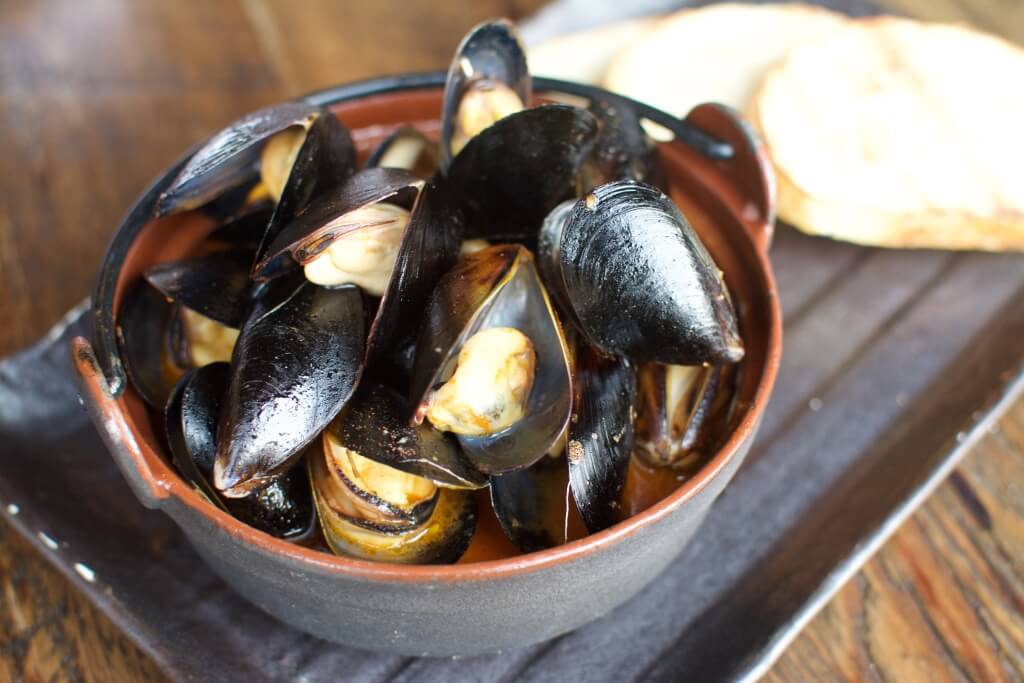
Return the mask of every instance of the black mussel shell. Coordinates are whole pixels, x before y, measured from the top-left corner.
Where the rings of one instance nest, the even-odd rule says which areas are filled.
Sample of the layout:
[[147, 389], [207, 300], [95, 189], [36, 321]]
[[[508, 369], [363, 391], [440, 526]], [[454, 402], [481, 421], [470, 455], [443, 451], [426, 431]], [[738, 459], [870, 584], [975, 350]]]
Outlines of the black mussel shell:
[[158, 263], [147, 270], [145, 276], [147, 281], [169, 299], [229, 327], [239, 328], [244, 320], [251, 302], [251, 283], [249, 277], [253, 253], [245, 248], [215, 252], [171, 262]]
[[[353, 174], [356, 161], [354, 145], [348, 131], [332, 113], [325, 112], [311, 126], [293, 164], [279, 200], [258, 248], [256, 258], [257, 265], [266, 262], [282, 234], [319, 199], [336, 195], [342, 186], [346, 185]], [[272, 273], [265, 267], [263, 277], [271, 277]]]
[[416, 128], [402, 127], [394, 131], [375, 148], [366, 162], [366, 168], [382, 167], [406, 170], [421, 179], [428, 180], [434, 176], [440, 165], [438, 144], [428, 138]]
[[640, 120], [633, 108], [615, 98], [594, 97], [590, 102], [588, 109], [598, 120], [600, 127], [596, 141], [583, 167], [582, 174], [582, 187], [583, 191], [614, 181], [628, 179], [659, 186], [658, 177], [657, 148], [642, 127]]
[[572, 392], [568, 350], [560, 325], [538, 276], [530, 252], [519, 245], [498, 245], [463, 257], [441, 280], [432, 294], [419, 333], [409, 396], [417, 407], [417, 419], [421, 419], [431, 391], [444, 383], [453, 373], [461, 347], [475, 333], [492, 327], [512, 327], [525, 334], [533, 343], [537, 355], [534, 381], [524, 417], [508, 428], [488, 436], [458, 436], [464, 455], [482, 473], [495, 474], [527, 467], [543, 456], [560, 437], [569, 418]]
[[276, 478], [267, 485], [243, 498], [231, 499], [222, 497], [209, 482], [214, 461], [216, 428], [224, 392], [229, 382], [230, 370], [228, 363], [214, 363], [190, 372], [177, 384], [165, 409], [165, 426], [174, 464], [184, 478], [212, 503], [253, 527], [281, 538], [296, 539], [306, 536], [314, 526], [314, 509], [309, 483], [300, 467]]
[[279, 287], [258, 299], [241, 330], [232, 358], [233, 373], [218, 430], [218, 448], [214, 471], [214, 485], [232, 498], [249, 492], [287, 467], [308, 443], [322, 431], [350, 399], [361, 372], [364, 353], [364, 319], [362, 294], [354, 285], [327, 290], [304, 282], [293, 290], [291, 277], [277, 282]]
[[402, 169], [382, 168], [368, 168], [353, 175], [336, 191], [319, 194], [294, 217], [261, 251], [252, 272], [255, 277], [261, 279], [272, 277], [283, 270], [289, 260], [302, 264], [308, 263], [344, 234], [362, 226], [352, 225], [338, 231], [333, 224], [335, 220], [357, 209], [385, 201], [407, 208], [411, 207], [424, 182]]
[[146, 403], [159, 409], [164, 406], [172, 389], [183, 372], [173, 362], [173, 354], [169, 346], [169, 334], [176, 309], [162, 294], [142, 279], [127, 294], [116, 319], [116, 334], [119, 350], [128, 376], [132, 384]]
[[473, 28], [464, 38], [457, 48], [447, 74], [442, 107], [442, 125], [440, 149], [442, 169], [447, 170], [452, 161], [451, 142], [454, 133], [455, 117], [467, 88], [477, 81], [499, 82], [509, 87], [518, 95], [524, 106], [529, 106], [532, 96], [532, 80], [528, 68], [526, 56], [516, 29], [509, 21], [501, 19], [482, 23]]
[[389, 378], [395, 385], [404, 386], [408, 378], [401, 356], [415, 341], [419, 323], [431, 294], [443, 275], [453, 267], [457, 261], [464, 228], [461, 212], [452, 199], [450, 191], [443, 177], [437, 177], [421, 190], [412, 209], [410, 220], [402, 239], [391, 276], [370, 329], [367, 344], [367, 371]]
[[336, 509], [337, 505], [330, 498], [338, 493], [327, 469], [326, 456], [322, 453], [315, 453], [308, 460], [308, 470], [321, 525], [327, 543], [335, 554], [362, 559], [411, 564], [446, 564], [455, 562], [466, 552], [476, 527], [477, 515], [475, 499], [471, 491], [440, 488], [437, 501], [429, 518], [422, 524], [412, 527], [401, 524], [372, 528], [368, 525], [355, 523]]
[[[639, 369], [635, 451], [648, 463], [655, 466], [669, 466], [682, 470], [697, 469], [702, 463], [703, 456], [714, 450], [718, 445], [717, 441], [726, 431], [728, 417], [733, 402], [737, 369], [735, 365], [675, 368], [649, 363]], [[685, 372], [684, 379], [676, 382], [677, 386], [669, 388], [672, 370]]]
[[328, 427], [340, 443], [364, 457], [396, 469], [428, 479], [440, 486], [452, 488], [481, 488], [487, 486], [487, 478], [475, 470], [463, 457], [454, 438], [424, 425], [409, 425], [408, 416], [411, 412], [406, 399], [392, 389], [379, 384], [363, 384], [343, 412]]
[[[439, 489], [433, 486], [434, 494], [429, 498], [410, 505], [399, 505], [384, 499], [376, 492], [364, 489], [344, 471], [330, 454], [333, 442], [359, 455], [357, 450], [340, 441], [337, 434], [329, 428], [324, 433], [322, 445], [328, 475], [336, 479], [331, 482], [322, 481], [318, 484], [326, 503], [330, 504], [333, 511], [349, 522], [373, 531], [396, 532], [407, 531], [421, 526], [431, 517], [439, 499]], [[400, 474], [399, 470], [390, 470]]]
[[311, 479], [319, 493], [319, 503], [324, 509], [324, 516], [346, 522], [344, 526], [353, 525], [365, 530], [387, 534], [399, 534], [422, 527], [432, 515], [440, 498], [440, 489], [434, 487], [430, 498], [410, 506], [399, 506], [385, 500], [375, 493], [363, 489], [347, 476], [329, 454], [328, 441], [334, 438], [329, 432], [325, 432], [319, 449], [311, 448], [316, 454], [309, 457], [318, 464], [310, 466], [310, 473], [317, 476]]
[[573, 413], [569, 426], [566, 447], [570, 487], [576, 504], [589, 531], [593, 533], [609, 527], [618, 521], [621, 500], [634, 439], [633, 419], [637, 388], [635, 369], [626, 360], [618, 358], [605, 358], [590, 348], [581, 348], [576, 358]]
[[467, 222], [466, 237], [493, 240], [528, 240], [534, 238], [547, 214], [564, 200], [578, 196], [580, 170], [597, 136], [598, 124], [593, 115], [581, 109], [565, 105], [546, 105], [512, 114], [500, 120], [469, 141], [452, 162], [448, 176], [464, 207]]
[[691, 226], [668, 197], [654, 187], [630, 181], [618, 181], [595, 188], [585, 199], [579, 201], [559, 220], [545, 221], [538, 245], [549, 287], [561, 291], [556, 299], [569, 301], [573, 317], [586, 339], [603, 352], [641, 361], [686, 365], [733, 363], [743, 358], [743, 346], [737, 330], [736, 315], [720, 271]]
[[566, 541], [568, 507], [564, 458], [545, 457], [529, 468], [492, 477], [490, 485], [491, 502], [496, 516], [507, 537], [523, 552], [532, 552], [560, 545]]
[[322, 108], [299, 102], [289, 102], [260, 110], [241, 118], [209, 139], [189, 160], [157, 201], [156, 214], [161, 215], [197, 208], [243, 183], [251, 181], [257, 168], [261, 143], [274, 134], [292, 126], [301, 126], [307, 129], [322, 112]]
[[[261, 179], [258, 174], [253, 173], [237, 185], [212, 198], [205, 204], [200, 207], [202, 213], [214, 219], [219, 223], [229, 223], [244, 217], [257, 210], [266, 209], [272, 211], [273, 207], [273, 201], [266, 197], [261, 187]], [[268, 223], [264, 222], [257, 240]]]
[[243, 212], [238, 214], [223, 222], [207, 236], [207, 240], [214, 243], [225, 244], [244, 249], [251, 249], [254, 254], [265, 232], [273, 213], [275, 205], [269, 201], [262, 201], [251, 206]]

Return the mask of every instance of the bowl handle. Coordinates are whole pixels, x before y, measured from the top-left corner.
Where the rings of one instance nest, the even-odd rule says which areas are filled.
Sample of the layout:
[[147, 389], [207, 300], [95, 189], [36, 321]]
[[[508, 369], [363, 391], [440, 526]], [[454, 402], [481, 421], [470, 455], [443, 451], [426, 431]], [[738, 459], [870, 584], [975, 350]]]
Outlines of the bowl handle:
[[749, 200], [743, 208], [742, 219], [753, 240], [763, 251], [767, 252], [773, 235], [776, 204], [776, 182], [774, 170], [763, 142], [750, 124], [746, 121], [732, 108], [718, 103], [704, 103], [693, 108], [684, 120], [731, 144], [734, 153], [731, 158], [712, 162], [734, 183], [738, 184], [743, 196]]
[[78, 379], [79, 394], [88, 413], [105, 444], [136, 497], [146, 508], [157, 509], [169, 498], [169, 490], [154, 475], [131, 428], [126, 421], [124, 399], [113, 397], [90, 344], [84, 337], [74, 337], [71, 343], [72, 363]]

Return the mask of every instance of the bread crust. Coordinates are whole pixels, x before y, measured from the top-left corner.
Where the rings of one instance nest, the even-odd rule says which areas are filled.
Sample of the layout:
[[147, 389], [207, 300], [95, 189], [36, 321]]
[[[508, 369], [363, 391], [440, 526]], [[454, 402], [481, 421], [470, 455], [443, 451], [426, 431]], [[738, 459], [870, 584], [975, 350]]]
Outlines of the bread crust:
[[1024, 51], [1000, 39], [956, 25], [919, 23], [890, 17], [858, 21], [824, 41], [796, 49], [765, 77], [747, 112], [764, 139], [778, 176], [778, 211], [780, 218], [806, 232], [863, 244], [898, 247], [1001, 251], [1024, 249], [1024, 179], [1017, 169], [1024, 152], [1024, 138], [1019, 131], [1024, 117], [1024, 93], [1010, 83], [1024, 83]]
[[699, 8], [681, 10], [658, 20], [650, 30], [634, 40], [616, 54], [609, 67], [604, 82], [606, 88], [640, 100], [681, 117], [699, 103], [715, 101], [742, 111], [747, 105], [760, 79], [767, 69], [782, 59], [792, 46], [824, 35], [849, 21], [847, 17], [818, 6], [799, 3], [756, 5], [737, 3], [722, 3]]

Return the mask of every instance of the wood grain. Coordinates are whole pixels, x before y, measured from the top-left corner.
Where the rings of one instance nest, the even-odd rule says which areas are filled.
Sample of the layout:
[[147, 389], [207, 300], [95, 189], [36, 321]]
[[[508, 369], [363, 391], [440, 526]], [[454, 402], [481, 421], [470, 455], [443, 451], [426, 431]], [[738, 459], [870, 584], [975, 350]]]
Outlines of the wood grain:
[[[33, 341], [90, 288], [100, 256], [122, 213], [144, 183], [189, 145], [243, 112], [309, 89], [386, 72], [443, 67], [457, 38], [478, 20], [492, 15], [522, 16], [539, 6], [539, 0], [486, 0], [473, 3], [384, 0], [362, 3], [226, 0], [214, 3], [155, 1], [140, 3], [94, 0], [86, 10], [72, 0], [43, 3], [10, 0], [0, 5], [0, 178], [0, 355]], [[1021, 401], [929, 501], [806, 629], [766, 678], [773, 681], [844, 680], [897, 681], [1023, 680], [1024, 668], [1024, 405]], [[156, 667], [23, 541], [0, 527], [0, 681], [163, 681]], [[1024, 5], [1003, 0], [888, 0], [888, 6], [915, 17], [966, 21], [1024, 43]]]

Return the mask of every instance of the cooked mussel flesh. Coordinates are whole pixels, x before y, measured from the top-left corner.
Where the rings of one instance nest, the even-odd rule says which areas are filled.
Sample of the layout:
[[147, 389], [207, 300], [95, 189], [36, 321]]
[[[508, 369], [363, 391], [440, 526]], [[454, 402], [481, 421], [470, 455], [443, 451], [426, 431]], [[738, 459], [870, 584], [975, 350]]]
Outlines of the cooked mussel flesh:
[[519, 245], [497, 245], [464, 257], [443, 277], [431, 297], [417, 343], [410, 395], [416, 406], [415, 421], [420, 422], [432, 414], [443, 427], [454, 430], [465, 455], [479, 471], [490, 474], [524, 468], [542, 457], [558, 439], [569, 418], [571, 396], [568, 351], [561, 327], [535, 269], [532, 254]]
[[439, 168], [439, 146], [416, 128], [402, 126], [381, 142], [367, 160], [366, 167], [396, 168], [408, 171], [418, 178], [425, 180], [431, 179]]
[[517, 112], [530, 104], [532, 93], [532, 80], [528, 69], [526, 57], [519, 36], [512, 24], [505, 20], [485, 22], [474, 27], [458, 46], [447, 75], [442, 108], [441, 155], [442, 168], [447, 170], [452, 160], [471, 139], [500, 119]]
[[310, 456], [308, 468], [322, 529], [329, 546], [338, 554], [359, 558], [404, 563], [453, 563], [466, 551], [476, 526], [476, 510], [474, 498], [468, 491], [437, 487], [432, 481], [381, 464], [368, 452], [361, 454], [340, 439], [334, 430], [325, 432], [323, 451]]
[[326, 286], [357, 284], [375, 297], [382, 294], [392, 271], [401, 239], [410, 220], [410, 210], [423, 182], [402, 169], [370, 168], [355, 174], [336, 192], [322, 195], [313, 201], [264, 248], [253, 270], [256, 278], [265, 279], [283, 270], [285, 261], [290, 260], [303, 267], [308, 280]]

